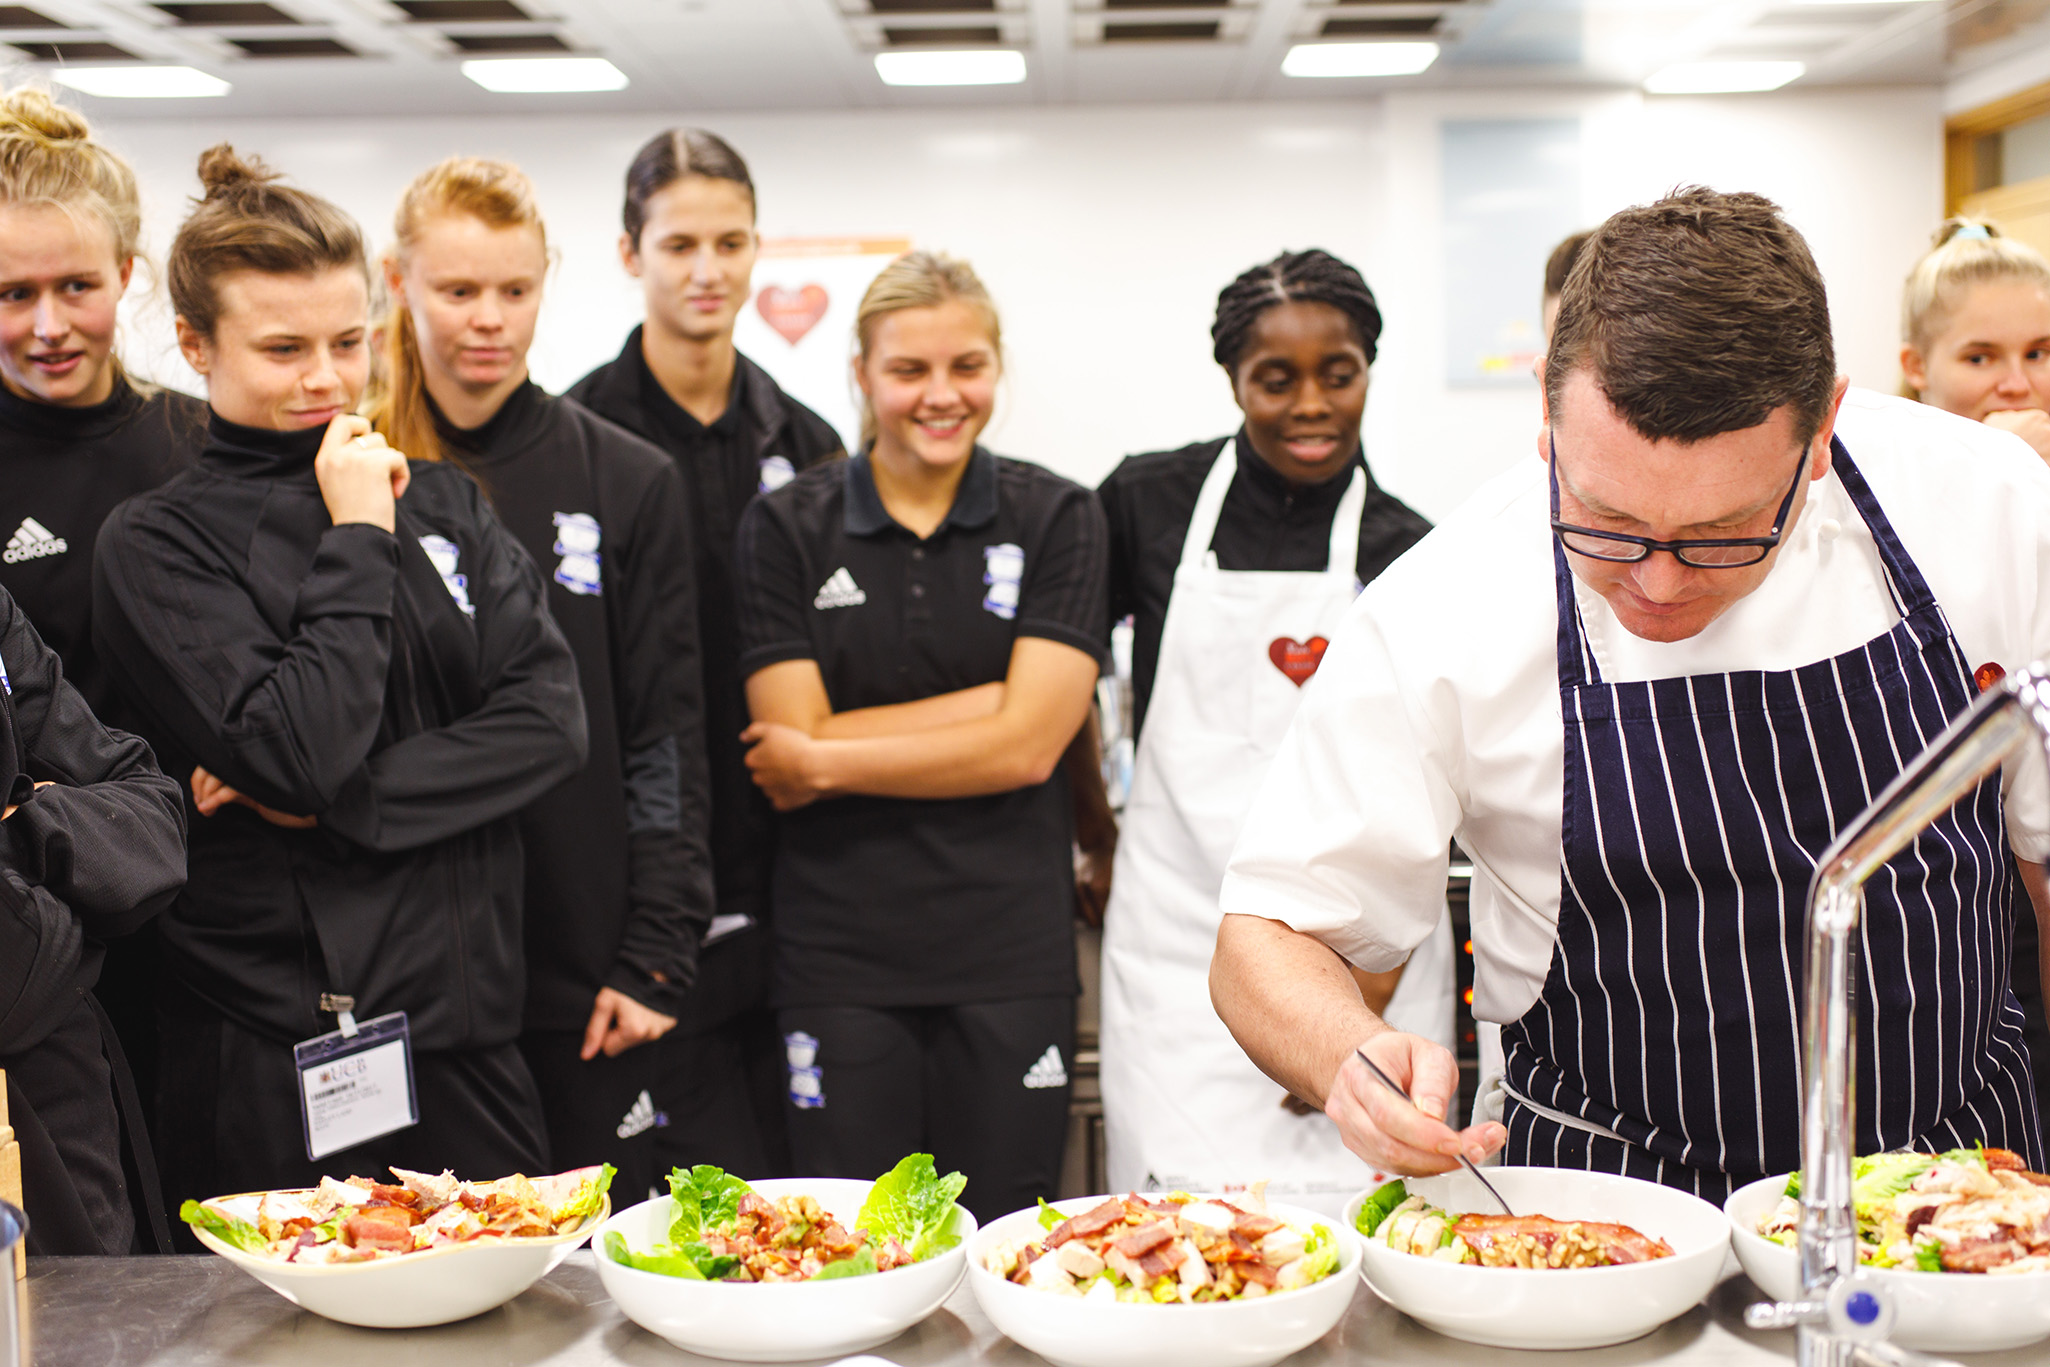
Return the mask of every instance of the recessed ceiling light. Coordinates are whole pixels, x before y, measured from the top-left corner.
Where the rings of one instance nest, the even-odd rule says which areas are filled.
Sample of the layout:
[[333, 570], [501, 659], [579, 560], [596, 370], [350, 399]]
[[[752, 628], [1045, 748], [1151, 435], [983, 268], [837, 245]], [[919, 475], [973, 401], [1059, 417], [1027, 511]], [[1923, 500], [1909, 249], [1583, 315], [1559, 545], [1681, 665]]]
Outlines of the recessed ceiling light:
[[100, 98], [192, 98], [222, 96], [231, 90], [229, 83], [194, 68], [176, 65], [162, 66], [139, 65], [114, 67], [68, 67], [50, 71], [50, 78], [57, 83]]
[[461, 63], [462, 73], [469, 79], [488, 90], [498, 93], [568, 93], [620, 90], [629, 84], [627, 75], [604, 58], [515, 58], [466, 60]]
[[1644, 81], [1647, 92], [1665, 94], [1696, 94], [1758, 92], [1777, 89], [1800, 77], [1806, 66], [1799, 61], [1698, 61], [1675, 64], [1654, 73]]
[[1022, 52], [1002, 49], [977, 49], [953, 51], [914, 51], [877, 53], [874, 60], [878, 74], [884, 83], [893, 86], [952, 86], [1008, 84], [1022, 82], [1026, 76], [1026, 62]]
[[1394, 76], [1420, 73], [1432, 65], [1439, 53], [1439, 45], [1429, 42], [1354, 42], [1300, 44], [1291, 48], [1282, 64], [1283, 74], [1294, 77], [1329, 78]]

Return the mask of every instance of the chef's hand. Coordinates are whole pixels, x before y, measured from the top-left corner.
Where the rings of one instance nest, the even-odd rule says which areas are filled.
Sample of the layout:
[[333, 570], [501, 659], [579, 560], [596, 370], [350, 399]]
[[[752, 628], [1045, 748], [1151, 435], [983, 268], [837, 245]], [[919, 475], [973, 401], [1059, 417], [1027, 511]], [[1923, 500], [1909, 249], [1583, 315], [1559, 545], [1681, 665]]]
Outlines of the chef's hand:
[[1985, 424], [2021, 436], [2045, 461], [2050, 461], [2050, 414], [2041, 409], [1995, 411], [1984, 418]]
[[405, 455], [389, 447], [365, 418], [352, 414], [341, 414], [331, 422], [315, 460], [314, 470], [322, 496], [333, 524], [366, 523], [393, 532], [395, 525], [395, 502], [407, 489], [410, 477]]
[[770, 722], [754, 722], [742, 733], [741, 740], [752, 747], [745, 756], [745, 762], [752, 772], [753, 779], [778, 811], [792, 811], [808, 805], [821, 795], [811, 773], [809, 762], [815, 742], [812, 737], [797, 728]]
[[1457, 1063], [1452, 1053], [1437, 1043], [1415, 1035], [1390, 1030], [1375, 1035], [1362, 1046], [1376, 1064], [1411, 1095], [1415, 1106], [1397, 1097], [1371, 1076], [1356, 1057], [1349, 1055], [1331, 1086], [1324, 1112], [1336, 1123], [1348, 1148], [1372, 1166], [1386, 1172], [1419, 1176], [1446, 1172], [1457, 1166], [1460, 1153], [1477, 1163], [1506, 1143], [1506, 1128], [1491, 1121], [1456, 1132], [1443, 1122], [1458, 1087]]
[[[0, 812], [0, 821], [10, 818], [20, 807], [16, 804], [10, 804], [5, 807], [4, 812]], [[37, 790], [52, 785], [53, 781], [39, 781], [33, 785]]]
[[317, 825], [317, 818], [310, 816], [296, 816], [269, 808], [244, 795], [201, 767], [195, 767], [190, 779], [195, 804], [202, 816], [210, 817], [227, 805], [236, 804], [247, 806], [269, 823], [286, 829], [308, 829]]
[[580, 1057], [588, 1062], [602, 1052], [607, 1057], [615, 1057], [632, 1048], [658, 1039], [678, 1025], [677, 1019], [654, 1010], [607, 986], [599, 991], [584, 1037]]

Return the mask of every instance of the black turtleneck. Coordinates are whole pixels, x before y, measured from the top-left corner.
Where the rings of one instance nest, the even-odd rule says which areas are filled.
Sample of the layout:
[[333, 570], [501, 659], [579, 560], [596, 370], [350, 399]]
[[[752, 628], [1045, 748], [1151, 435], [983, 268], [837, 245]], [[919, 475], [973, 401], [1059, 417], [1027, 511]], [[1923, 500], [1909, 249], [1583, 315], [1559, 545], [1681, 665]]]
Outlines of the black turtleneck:
[[[1096, 491], [1110, 525], [1110, 624], [1130, 615], [1134, 620], [1133, 672], [1135, 731], [1143, 722], [1158, 665], [1161, 638], [1175, 573], [1202, 484], [1229, 437], [1126, 458]], [[1363, 451], [1332, 478], [1314, 485], [1293, 485], [1252, 450], [1242, 431], [1236, 438], [1236, 470], [1211, 544], [1221, 569], [1233, 571], [1306, 571], [1326, 568], [1333, 519], [1355, 469], [1365, 467]], [[1374, 483], [1370, 470], [1356, 568], [1359, 583], [1369, 583], [1431, 529], [1428, 521]]]
[[550, 791], [521, 813], [526, 863], [527, 1029], [582, 1032], [600, 987], [610, 987], [670, 1016], [682, 1012], [713, 898], [692, 514], [679, 472], [663, 452], [575, 403], [527, 383], [514, 390], [486, 423], [458, 429], [435, 408], [438, 435], [451, 455], [481, 482], [497, 514], [548, 577], [547, 604], [575, 654], [589, 725], [589, 761], [577, 776]]
[[517, 1035], [524, 993], [518, 810], [582, 766], [585, 726], [573, 660], [545, 607], [544, 580], [456, 467], [415, 462], [393, 533], [368, 524], [332, 524], [312, 466], [326, 429], [276, 433], [214, 419], [195, 468], [113, 510], [96, 547], [93, 633], [100, 655], [169, 773], [183, 780], [197, 764], [270, 809], [317, 818], [311, 830], [279, 828], [240, 804], [190, 821], [188, 887], [160, 921], [167, 963], [184, 991], [243, 1028], [285, 1044], [334, 1028], [321, 994], [353, 995], [359, 1018], [405, 1009], [416, 1050], [490, 1047]]
[[200, 400], [162, 389], [144, 395], [122, 380], [106, 402], [82, 409], [32, 402], [0, 386], [0, 473], [8, 506], [0, 516], [0, 582], [61, 661], [67, 678], [99, 716], [107, 716], [113, 694], [91, 644], [90, 615], [92, 550], [105, 516], [122, 500], [161, 484], [191, 464], [202, 443], [207, 409]]

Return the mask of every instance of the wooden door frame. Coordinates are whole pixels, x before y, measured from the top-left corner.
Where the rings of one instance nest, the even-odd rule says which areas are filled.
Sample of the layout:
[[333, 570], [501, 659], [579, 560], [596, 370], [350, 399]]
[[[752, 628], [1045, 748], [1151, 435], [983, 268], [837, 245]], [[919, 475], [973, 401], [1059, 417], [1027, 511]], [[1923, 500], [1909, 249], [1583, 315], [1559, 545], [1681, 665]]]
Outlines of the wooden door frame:
[[1945, 125], [1945, 216], [1957, 215], [1965, 199], [1975, 192], [1975, 145], [1978, 139], [2050, 113], [2050, 81], [1949, 117]]

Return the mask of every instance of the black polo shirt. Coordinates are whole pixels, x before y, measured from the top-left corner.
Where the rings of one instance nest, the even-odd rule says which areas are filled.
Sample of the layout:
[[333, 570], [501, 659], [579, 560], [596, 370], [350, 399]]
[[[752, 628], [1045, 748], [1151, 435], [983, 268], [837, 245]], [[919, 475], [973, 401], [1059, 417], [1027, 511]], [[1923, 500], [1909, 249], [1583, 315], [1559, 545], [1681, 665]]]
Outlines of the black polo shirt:
[[[742, 520], [734, 558], [745, 676], [787, 659], [816, 660], [835, 712], [908, 702], [1005, 679], [1019, 636], [1051, 639], [1100, 658], [1107, 552], [1103, 517], [1089, 491], [1044, 469], [976, 450], [946, 520], [922, 540], [890, 518], [877, 493], [867, 457], [814, 469], [755, 501]], [[1070, 801], [1066, 775], [1059, 769], [1043, 784], [973, 799], [915, 800], [854, 796], [822, 801], [784, 816], [771, 888], [777, 939], [771, 1000], [777, 1005], [944, 1005], [1075, 993]]]
[[[1175, 573], [1202, 484], [1228, 438], [1217, 438], [1173, 450], [1127, 457], [1097, 490], [1110, 530], [1110, 608], [1107, 626], [1129, 615], [1134, 619], [1133, 672], [1135, 735], [1150, 701]], [[1222, 569], [1232, 571], [1319, 571], [1327, 566], [1333, 519], [1355, 470], [1365, 468], [1363, 451], [1332, 479], [1316, 485], [1292, 485], [1252, 450], [1242, 431], [1236, 438], [1235, 470], [1211, 544]], [[1369, 472], [1355, 570], [1361, 585], [1370, 582], [1432, 529], [1430, 522], [1380, 487]]]

